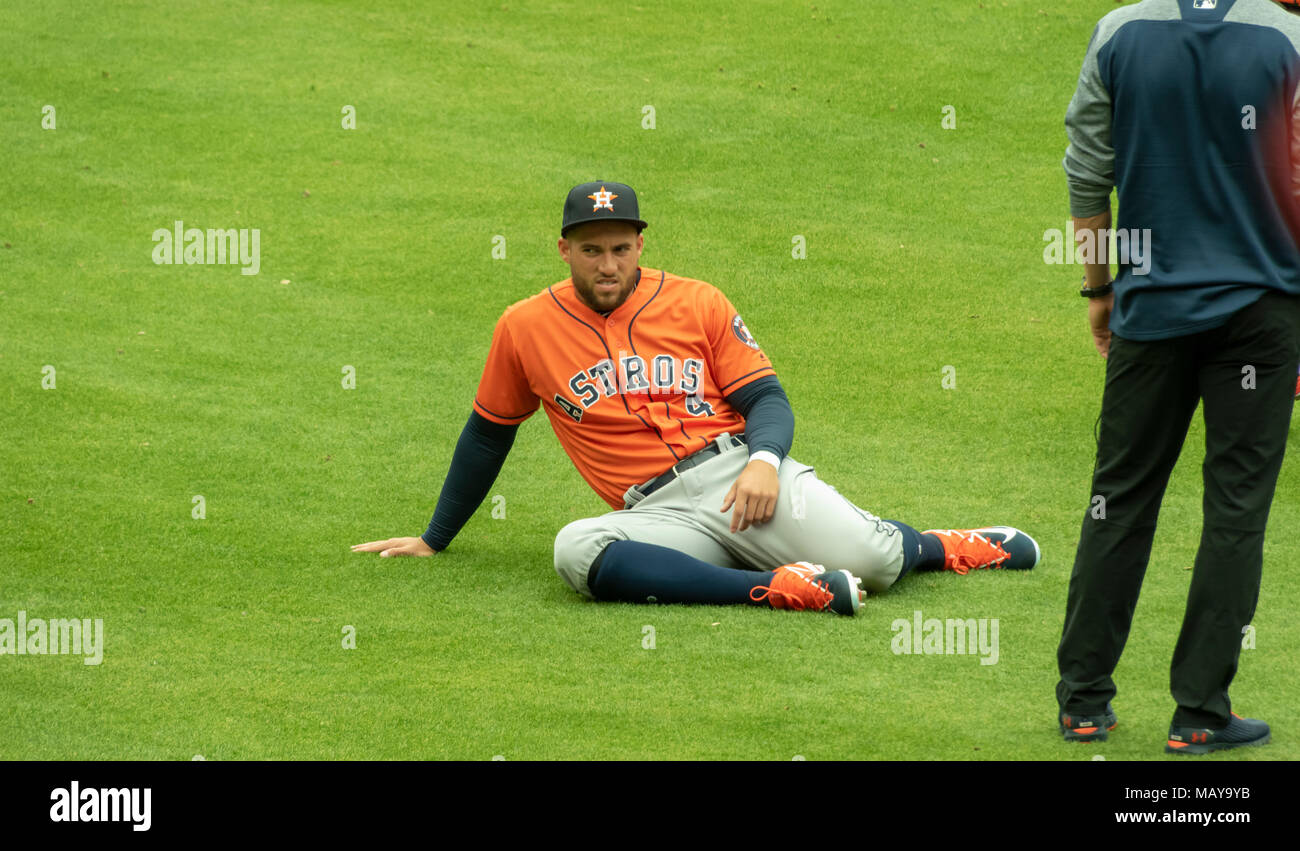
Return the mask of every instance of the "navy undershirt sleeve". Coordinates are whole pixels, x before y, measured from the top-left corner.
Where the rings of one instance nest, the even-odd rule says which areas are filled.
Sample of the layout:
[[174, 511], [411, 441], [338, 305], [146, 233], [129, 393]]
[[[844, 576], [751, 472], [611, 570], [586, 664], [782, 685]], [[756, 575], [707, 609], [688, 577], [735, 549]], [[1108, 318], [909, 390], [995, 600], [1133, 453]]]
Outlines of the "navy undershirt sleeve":
[[727, 402], [746, 419], [745, 437], [751, 454], [757, 451], [766, 450], [774, 453], [778, 459], [784, 459], [792, 446], [794, 431], [794, 415], [787, 396], [776, 376], [767, 376], [750, 383], [726, 397]]
[[472, 411], [459, 439], [431, 521], [421, 537], [430, 548], [440, 551], [444, 550], [482, 502], [491, 488], [512, 446], [518, 429], [518, 425], [500, 425]]

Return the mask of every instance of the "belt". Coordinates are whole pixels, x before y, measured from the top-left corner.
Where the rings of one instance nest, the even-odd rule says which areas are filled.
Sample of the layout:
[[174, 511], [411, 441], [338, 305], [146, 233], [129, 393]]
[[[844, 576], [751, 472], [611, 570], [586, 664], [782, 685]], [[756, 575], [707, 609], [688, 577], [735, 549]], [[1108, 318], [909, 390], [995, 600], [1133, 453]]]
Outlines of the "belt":
[[[720, 454], [723, 450], [716, 440], [707, 446], [690, 455], [674, 464], [669, 470], [646, 483], [638, 488], [643, 498], [678, 478], [682, 472], [699, 465]], [[748, 444], [743, 435], [733, 435], [729, 438], [735, 443], [743, 445]]]

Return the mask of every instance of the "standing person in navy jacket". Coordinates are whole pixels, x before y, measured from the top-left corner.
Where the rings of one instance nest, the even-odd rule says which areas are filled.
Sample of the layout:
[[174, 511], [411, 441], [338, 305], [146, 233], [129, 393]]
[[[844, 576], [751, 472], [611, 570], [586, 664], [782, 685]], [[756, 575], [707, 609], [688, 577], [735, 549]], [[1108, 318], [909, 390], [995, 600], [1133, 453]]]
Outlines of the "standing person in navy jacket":
[[1148, 0], [1108, 13], [1093, 33], [1066, 120], [1069, 144], [1064, 161], [1076, 234], [1111, 229], [1111, 188], [1118, 191], [1118, 276], [1111, 282], [1105, 238], [1092, 240], [1084, 281], [1093, 343], [1107, 363], [1094, 476], [1069, 589], [1058, 663], [1059, 727], [1066, 741], [1101, 741], [1116, 727], [1114, 669], [1124, 648], [1152, 545], [1161, 500], [1198, 402], [1203, 402], [1206, 436], [1202, 530], [1181, 630], [1171, 662], [1171, 692], [1176, 704], [1165, 750], [1188, 754], [1269, 742], [1269, 725], [1233, 714], [1228, 693], [1259, 595], [1265, 527], [1286, 445], [1300, 344], [1300, 111], [1300, 21], [1269, 0]]

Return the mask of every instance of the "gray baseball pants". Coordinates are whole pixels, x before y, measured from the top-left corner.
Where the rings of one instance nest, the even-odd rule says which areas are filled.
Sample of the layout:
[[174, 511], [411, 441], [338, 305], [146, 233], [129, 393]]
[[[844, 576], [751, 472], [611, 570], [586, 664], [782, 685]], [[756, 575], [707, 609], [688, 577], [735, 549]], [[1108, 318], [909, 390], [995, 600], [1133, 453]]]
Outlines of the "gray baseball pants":
[[586, 578], [591, 565], [607, 544], [624, 539], [668, 547], [716, 565], [767, 571], [798, 560], [822, 564], [829, 570], [845, 569], [861, 579], [864, 590], [882, 592], [898, 578], [903, 564], [903, 535], [895, 526], [855, 506], [816, 476], [814, 468], [786, 457], [779, 466], [779, 500], [772, 519], [737, 533], [730, 532], [731, 513], [720, 510], [727, 492], [749, 462], [748, 447], [725, 434], [716, 439], [721, 452], [643, 498], [636, 486], [628, 490], [624, 509], [570, 523], [557, 534], [554, 551], [556, 571], [575, 592], [591, 597]]

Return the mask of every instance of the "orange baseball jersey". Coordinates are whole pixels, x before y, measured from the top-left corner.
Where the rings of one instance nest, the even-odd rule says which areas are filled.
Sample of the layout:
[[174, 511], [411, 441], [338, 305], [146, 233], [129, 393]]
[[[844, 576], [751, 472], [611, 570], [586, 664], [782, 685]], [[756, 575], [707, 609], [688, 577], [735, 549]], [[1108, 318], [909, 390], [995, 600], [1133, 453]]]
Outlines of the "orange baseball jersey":
[[641, 266], [638, 286], [607, 318], [587, 307], [576, 295], [571, 277], [509, 307], [499, 319], [474, 403], [477, 413], [498, 424], [519, 424], [535, 412], [540, 401], [563, 448], [587, 483], [613, 508], [622, 508], [624, 491], [668, 470], [674, 463], [703, 448], [722, 433], [743, 434], [744, 418], [725, 401], [725, 396], [775, 371], [726, 296], [709, 284]]

